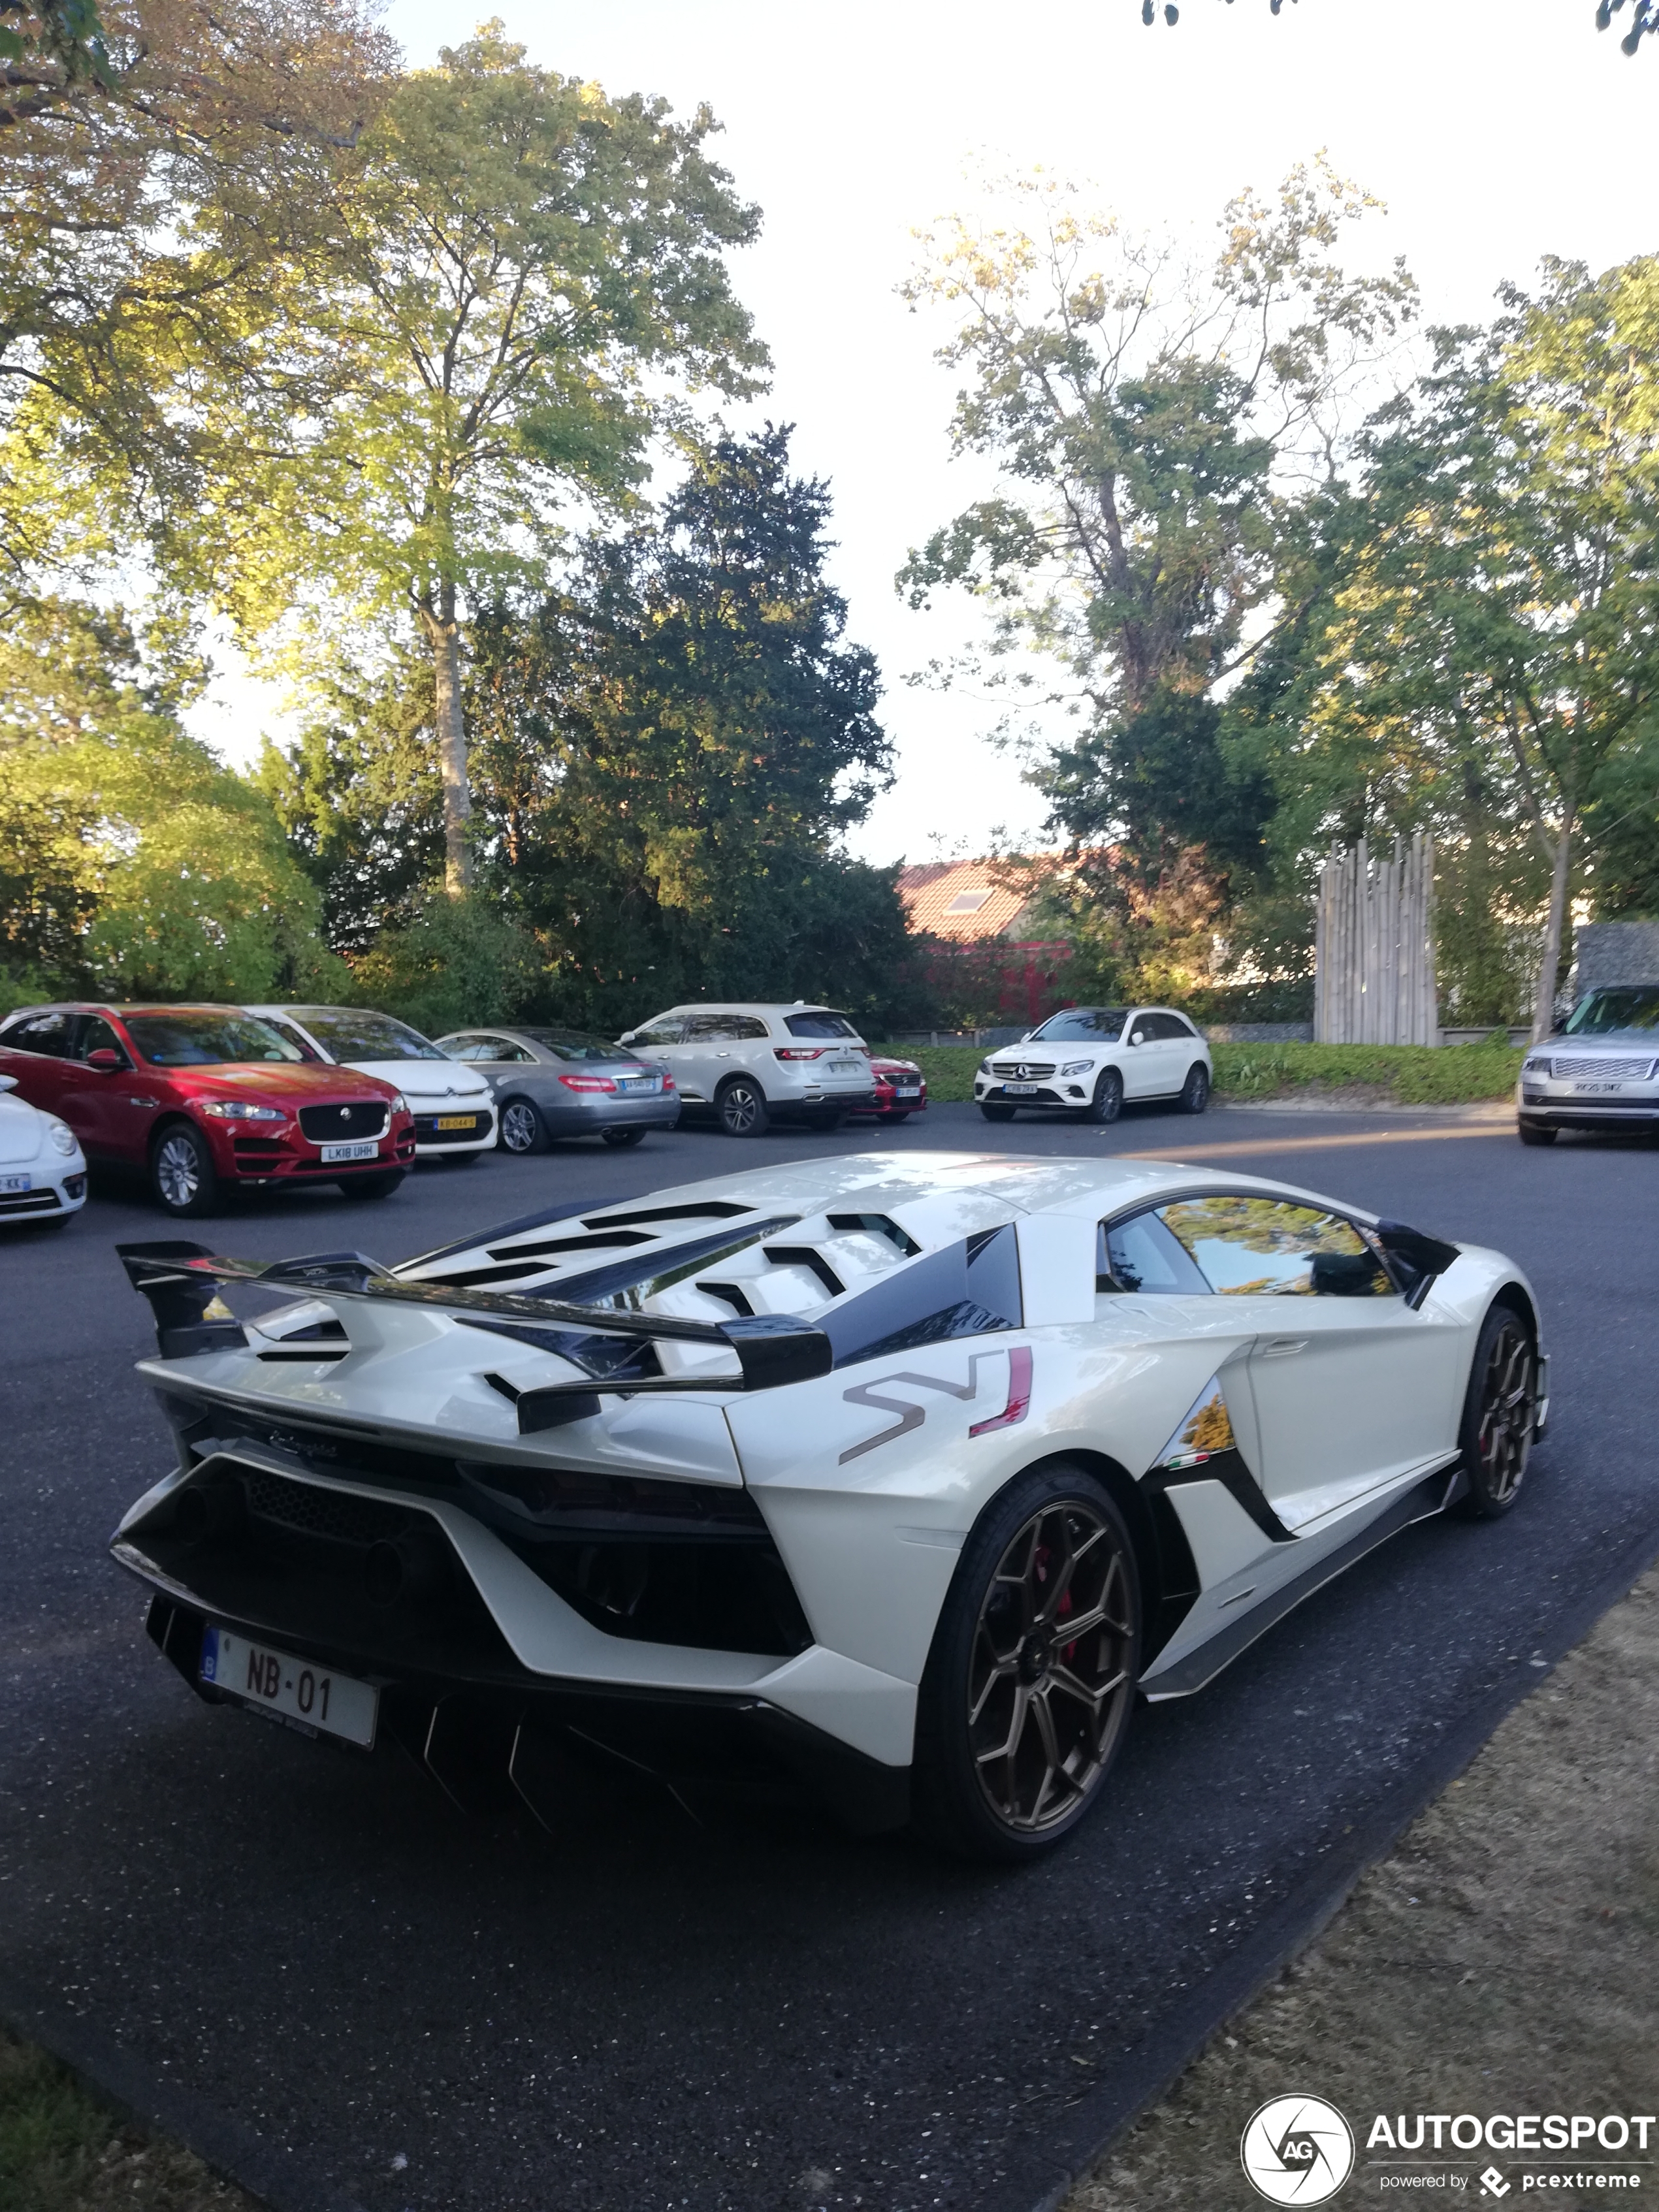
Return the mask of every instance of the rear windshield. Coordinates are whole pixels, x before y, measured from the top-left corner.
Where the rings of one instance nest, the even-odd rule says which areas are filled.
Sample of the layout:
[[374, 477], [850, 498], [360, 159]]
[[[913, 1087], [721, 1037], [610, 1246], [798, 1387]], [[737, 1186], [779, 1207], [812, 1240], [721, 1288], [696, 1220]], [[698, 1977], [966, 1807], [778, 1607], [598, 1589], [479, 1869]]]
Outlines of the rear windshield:
[[1565, 1026], [1566, 1035], [1589, 1036], [1659, 1030], [1659, 986], [1606, 988], [1590, 992], [1574, 1010]]
[[174, 1013], [126, 1016], [124, 1025], [137, 1050], [150, 1064], [160, 1066], [237, 1064], [315, 1062], [315, 1055], [262, 1019], [244, 1013]]
[[1126, 1008], [1071, 1008], [1052, 1016], [1032, 1033], [1033, 1039], [1100, 1042], [1117, 1039], [1129, 1015]]
[[785, 1026], [793, 1036], [811, 1038], [830, 1038], [856, 1037], [859, 1034], [853, 1025], [841, 1014], [824, 1010], [785, 1016]]
[[294, 1009], [294, 1018], [301, 1023], [336, 1061], [411, 1060], [442, 1060], [449, 1057], [416, 1031], [384, 1014], [350, 1009]]
[[548, 1030], [523, 1030], [520, 1034], [564, 1061], [629, 1061], [635, 1056], [610, 1042], [581, 1033]]

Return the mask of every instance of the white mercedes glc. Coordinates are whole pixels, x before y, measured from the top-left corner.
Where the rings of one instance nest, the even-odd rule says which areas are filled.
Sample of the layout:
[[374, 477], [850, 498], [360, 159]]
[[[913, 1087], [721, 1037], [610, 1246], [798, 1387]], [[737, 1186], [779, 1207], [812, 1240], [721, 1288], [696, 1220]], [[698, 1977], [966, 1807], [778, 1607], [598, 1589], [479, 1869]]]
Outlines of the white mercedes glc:
[[988, 1054], [975, 1075], [975, 1098], [987, 1121], [1008, 1121], [1020, 1108], [1065, 1110], [1095, 1124], [1115, 1121], [1124, 1102], [1167, 1098], [1189, 1114], [1203, 1113], [1209, 1100], [1212, 1072], [1208, 1046], [1185, 1016], [1166, 1007], [1070, 1007], [1051, 1017], [1016, 1045]]

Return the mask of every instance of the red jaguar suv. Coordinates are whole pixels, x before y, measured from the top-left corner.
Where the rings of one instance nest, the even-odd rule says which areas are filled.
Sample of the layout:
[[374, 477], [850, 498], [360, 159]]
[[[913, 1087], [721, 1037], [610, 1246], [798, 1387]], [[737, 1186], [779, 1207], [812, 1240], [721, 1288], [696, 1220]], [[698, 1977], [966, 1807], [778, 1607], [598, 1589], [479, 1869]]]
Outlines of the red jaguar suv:
[[145, 1006], [61, 1003], [17, 1010], [0, 1024], [0, 1072], [15, 1077], [18, 1096], [68, 1122], [88, 1158], [143, 1169], [158, 1204], [177, 1216], [208, 1213], [225, 1187], [259, 1188], [282, 1182], [333, 1181], [349, 1194], [380, 1199], [395, 1191], [415, 1154], [414, 1120], [402, 1095], [392, 1085], [349, 1067], [325, 1065], [270, 1024], [234, 1007], [214, 1005]]

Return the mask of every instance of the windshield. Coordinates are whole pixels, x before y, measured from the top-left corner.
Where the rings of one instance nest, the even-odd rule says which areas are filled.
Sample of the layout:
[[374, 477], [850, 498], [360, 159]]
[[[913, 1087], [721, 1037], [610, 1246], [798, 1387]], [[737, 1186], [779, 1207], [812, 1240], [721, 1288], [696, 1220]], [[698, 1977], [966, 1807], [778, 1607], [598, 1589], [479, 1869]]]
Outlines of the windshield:
[[798, 1037], [819, 1038], [854, 1038], [859, 1034], [843, 1015], [828, 1011], [815, 1011], [785, 1016], [785, 1026], [792, 1036]]
[[126, 1030], [138, 1053], [153, 1066], [169, 1066], [263, 1063], [315, 1063], [315, 1055], [257, 1017], [226, 1012], [135, 1015], [125, 1018]]
[[605, 1040], [581, 1033], [551, 1030], [525, 1030], [519, 1033], [544, 1049], [567, 1061], [595, 1061], [615, 1062], [633, 1060], [635, 1055]]
[[295, 1009], [293, 1014], [337, 1061], [412, 1060], [443, 1060], [448, 1056], [412, 1029], [383, 1014], [352, 1009]]
[[1127, 1009], [1069, 1008], [1052, 1016], [1032, 1033], [1033, 1040], [1092, 1042], [1114, 1041], [1119, 1036], [1127, 1018]]
[[1598, 989], [1589, 994], [1575, 1008], [1565, 1025], [1565, 1034], [1582, 1036], [1659, 1030], [1659, 985]]

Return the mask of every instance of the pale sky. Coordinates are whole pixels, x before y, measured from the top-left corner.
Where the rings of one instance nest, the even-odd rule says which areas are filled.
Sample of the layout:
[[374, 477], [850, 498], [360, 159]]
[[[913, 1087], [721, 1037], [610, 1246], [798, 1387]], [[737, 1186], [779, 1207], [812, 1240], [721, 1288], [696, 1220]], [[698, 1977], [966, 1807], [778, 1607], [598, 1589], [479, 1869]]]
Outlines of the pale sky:
[[[1388, 204], [1360, 258], [1407, 257], [1430, 320], [1482, 319], [1501, 280], [1528, 281], [1546, 252], [1604, 266], [1656, 246], [1647, 182], [1659, 100], [1659, 40], [1630, 61], [1594, 25], [1594, 0], [1291, 0], [1276, 20], [1264, 0], [1185, 0], [1177, 27], [1141, 27], [1138, 0], [1055, 0], [1020, 9], [970, 0], [842, 0], [836, 6], [730, 0], [501, 0], [506, 28], [541, 64], [623, 91], [662, 94], [682, 113], [706, 99], [726, 127], [718, 154], [766, 218], [760, 242], [735, 258], [734, 280], [775, 359], [771, 392], [736, 421], [793, 420], [797, 465], [829, 478], [834, 499], [834, 577], [850, 603], [849, 635], [878, 654], [899, 778], [852, 843], [873, 861], [980, 849], [993, 830], [1035, 839], [1042, 810], [1012, 760], [982, 742], [994, 710], [970, 696], [913, 690], [901, 678], [974, 634], [977, 617], [963, 605], [915, 616], [891, 587], [905, 553], [974, 495], [946, 446], [954, 378], [931, 358], [944, 331], [895, 295], [915, 252], [910, 233], [966, 200], [963, 170], [975, 161], [1055, 170], [1091, 184], [1129, 228], [1209, 226], [1240, 186], [1269, 187], [1316, 149]], [[247, 758], [274, 718], [275, 694], [229, 677], [198, 726], [234, 758]], [[448, 0], [392, 0], [384, 18], [413, 66], [429, 63], [471, 20]]]

